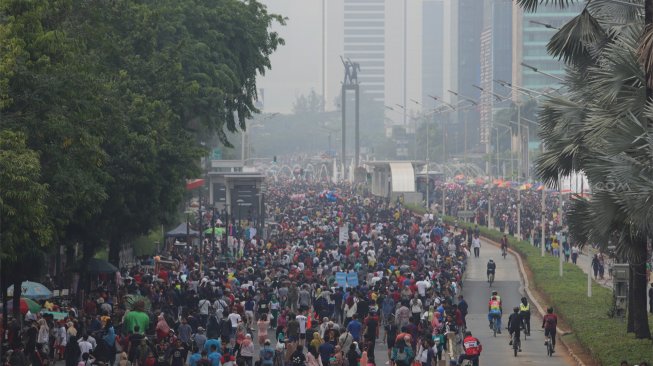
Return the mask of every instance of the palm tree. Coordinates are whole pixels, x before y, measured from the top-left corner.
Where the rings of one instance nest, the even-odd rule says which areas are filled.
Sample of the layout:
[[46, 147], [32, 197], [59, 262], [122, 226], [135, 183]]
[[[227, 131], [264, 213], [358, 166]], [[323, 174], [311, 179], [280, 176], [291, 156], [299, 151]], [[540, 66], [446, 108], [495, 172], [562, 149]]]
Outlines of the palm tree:
[[[540, 112], [541, 136], [548, 150], [537, 159], [537, 174], [547, 182], [557, 186], [559, 177], [583, 170], [594, 190], [591, 198], [576, 197], [572, 199], [568, 220], [572, 235], [581, 242], [591, 241], [605, 244], [611, 238], [616, 240], [619, 251], [627, 258], [630, 265], [630, 292], [627, 331], [635, 333], [637, 338], [651, 338], [646, 309], [646, 271], [647, 239], [652, 233], [653, 204], [651, 200], [653, 191], [653, 139], [650, 135], [653, 118], [653, 106], [651, 88], [653, 36], [651, 31], [653, 22], [653, 0], [646, 0], [645, 10], [641, 1], [588, 0], [582, 12], [559, 30], [548, 44], [547, 51], [566, 62], [568, 69], [566, 80], [568, 91], [564, 96], [547, 98]], [[541, 3], [552, 3], [564, 7], [575, 0], [516, 0], [527, 10], [534, 11]], [[647, 25], [643, 26], [642, 9]]]

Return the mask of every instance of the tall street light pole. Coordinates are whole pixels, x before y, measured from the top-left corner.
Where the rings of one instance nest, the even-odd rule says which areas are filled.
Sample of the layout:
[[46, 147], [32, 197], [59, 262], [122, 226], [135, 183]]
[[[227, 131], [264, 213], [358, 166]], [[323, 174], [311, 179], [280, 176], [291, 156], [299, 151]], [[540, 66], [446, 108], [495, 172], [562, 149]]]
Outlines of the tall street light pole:
[[[463, 153], [464, 157], [464, 161], [466, 164], [467, 160], [467, 139], [468, 141], [467, 135], [468, 113], [468, 111], [465, 111], [464, 118], [464, 149]], [[474, 106], [475, 106], [479, 105], [477, 101], [469, 97], [467, 97], [457, 92], [450, 90], [448, 90], [448, 92], [456, 96], [469, 102]]]

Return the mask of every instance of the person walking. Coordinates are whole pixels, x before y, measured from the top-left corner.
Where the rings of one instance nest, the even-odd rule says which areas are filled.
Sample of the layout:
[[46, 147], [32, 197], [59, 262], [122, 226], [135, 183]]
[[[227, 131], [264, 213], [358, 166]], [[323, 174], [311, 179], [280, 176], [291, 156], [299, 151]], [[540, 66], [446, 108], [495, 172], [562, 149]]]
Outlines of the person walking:
[[477, 236], [476, 234], [472, 240], [472, 246], [475, 258], [479, 258], [481, 245], [480, 239], [478, 235]]

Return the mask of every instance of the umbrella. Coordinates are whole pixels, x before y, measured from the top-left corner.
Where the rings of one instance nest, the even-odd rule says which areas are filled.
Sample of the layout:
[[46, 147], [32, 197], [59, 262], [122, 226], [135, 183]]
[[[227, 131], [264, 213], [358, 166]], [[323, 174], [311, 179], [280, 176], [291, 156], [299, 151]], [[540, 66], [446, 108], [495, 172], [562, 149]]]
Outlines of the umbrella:
[[[21, 285], [21, 296], [26, 298], [39, 300], [44, 299], [48, 299], [52, 297], [52, 292], [46, 287], [40, 283], [28, 281], [24, 281]], [[13, 297], [14, 291], [14, 287], [13, 285], [8, 288], [7, 293], [7, 297]]]
[[[33, 300], [26, 298], [20, 298], [20, 302], [19, 305], [21, 314], [25, 315], [29, 311], [34, 314], [37, 314], [41, 310], [41, 306]], [[7, 303], [7, 309], [10, 313], [13, 309], [13, 301], [9, 300]]]

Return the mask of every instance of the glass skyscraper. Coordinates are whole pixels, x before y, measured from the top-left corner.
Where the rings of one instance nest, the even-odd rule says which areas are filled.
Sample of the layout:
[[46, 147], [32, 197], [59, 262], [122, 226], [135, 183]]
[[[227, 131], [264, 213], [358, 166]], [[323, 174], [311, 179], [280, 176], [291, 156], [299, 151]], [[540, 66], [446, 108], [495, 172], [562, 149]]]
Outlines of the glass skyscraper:
[[360, 64], [361, 70], [357, 76], [361, 84], [361, 99], [366, 99], [380, 105], [379, 109], [383, 109], [385, 86], [385, 0], [344, 0], [344, 57]]

